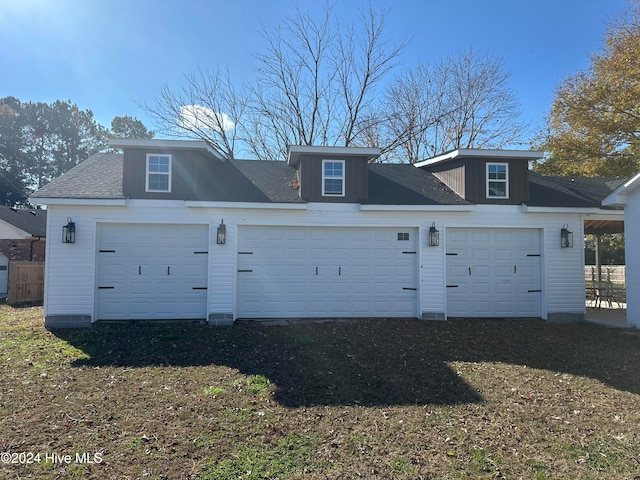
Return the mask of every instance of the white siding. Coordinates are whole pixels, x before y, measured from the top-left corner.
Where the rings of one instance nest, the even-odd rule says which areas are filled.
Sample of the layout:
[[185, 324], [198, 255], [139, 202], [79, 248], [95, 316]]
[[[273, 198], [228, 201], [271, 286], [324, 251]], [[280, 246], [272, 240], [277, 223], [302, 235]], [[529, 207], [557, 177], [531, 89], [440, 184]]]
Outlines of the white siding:
[[[420, 279], [419, 295], [420, 303], [420, 312], [425, 313], [427, 318], [432, 318], [436, 313], [438, 319], [443, 319], [445, 314], [445, 298], [446, 291], [445, 280], [445, 271], [444, 228], [446, 220], [441, 214], [437, 215], [433, 215], [427, 214], [427, 217], [422, 225], [419, 245], [418, 250], [420, 257], [420, 267], [419, 271]], [[429, 228], [434, 221], [439, 232], [439, 246], [429, 246]]]
[[637, 328], [640, 328], [640, 189], [637, 189], [634, 193], [629, 196], [625, 209], [625, 243], [627, 304], [627, 322]]
[[[99, 209], [84, 207], [65, 207], [51, 206], [48, 210], [48, 216], [45, 271], [45, 315], [63, 314], [68, 315], [86, 315], [93, 316], [93, 308], [95, 260], [95, 216]], [[67, 217], [71, 217], [76, 226], [76, 244], [63, 244], [61, 240], [62, 234], [62, 226], [67, 223]], [[122, 209], [120, 216], [125, 215]]]
[[[212, 244], [209, 250], [210, 269], [209, 274], [209, 312], [216, 314], [232, 313], [236, 311], [235, 306], [236, 251], [237, 238], [235, 224], [232, 216], [228, 214], [224, 215], [221, 214], [213, 217], [211, 225], [210, 239]], [[223, 218], [226, 226], [226, 242], [223, 246], [216, 243], [217, 228]]]
[[[133, 200], [126, 207], [108, 206], [73, 206], [53, 205], [49, 207], [45, 315], [89, 315], [94, 318], [96, 227], [98, 222], [171, 223], [208, 224], [210, 229], [209, 282], [208, 299], [209, 313], [235, 314], [237, 225], [308, 226], [343, 226], [419, 228], [419, 273], [418, 312], [445, 313], [444, 257], [447, 227], [517, 228], [539, 228], [544, 232], [542, 253], [543, 301], [543, 319], [549, 313], [585, 314], [582, 235], [582, 220], [580, 214], [523, 213], [520, 206], [476, 206], [474, 211], [429, 212], [407, 211], [361, 211], [358, 205], [330, 204], [309, 204], [306, 210], [185, 207], [183, 202], [165, 202]], [[76, 244], [62, 244], [59, 239], [68, 216], [76, 223]], [[560, 248], [560, 228], [567, 223], [574, 236], [574, 248]], [[428, 247], [428, 231], [433, 221], [440, 232], [440, 246]], [[222, 218], [226, 226], [226, 245], [216, 245], [216, 230]]]
[[[582, 216], [557, 215], [554, 222], [548, 222], [545, 226], [544, 240], [546, 255], [546, 260], [543, 267], [546, 271], [542, 275], [547, 278], [546, 290], [548, 310], [549, 314], [567, 313], [572, 314], [582, 314], [586, 313], [585, 300], [584, 257], [584, 224]], [[561, 248], [560, 231], [564, 224], [568, 224], [568, 228], [573, 234], [573, 248]]]

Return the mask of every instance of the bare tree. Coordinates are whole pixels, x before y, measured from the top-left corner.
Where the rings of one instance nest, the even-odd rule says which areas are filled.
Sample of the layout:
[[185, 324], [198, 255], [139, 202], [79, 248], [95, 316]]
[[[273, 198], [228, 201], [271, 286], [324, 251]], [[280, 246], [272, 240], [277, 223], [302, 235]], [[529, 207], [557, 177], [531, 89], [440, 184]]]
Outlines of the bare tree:
[[337, 36], [337, 51], [334, 59], [336, 72], [342, 100], [340, 104], [344, 110], [342, 114], [344, 120], [339, 134], [345, 147], [361, 140], [364, 131], [382, 120], [386, 120], [383, 116], [374, 114], [376, 99], [376, 87], [396, 65], [398, 59], [407, 43], [391, 45], [383, 36], [386, 12], [378, 13], [370, 9], [360, 13], [363, 30], [361, 37], [356, 36], [351, 26], [346, 34]]
[[370, 145], [371, 138], [366, 133], [382, 122], [381, 96], [376, 94], [379, 84], [395, 66], [405, 44], [390, 44], [384, 37], [385, 11], [363, 10], [358, 25], [340, 25], [328, 2], [318, 18], [298, 8], [293, 16], [285, 18], [275, 31], [262, 27], [265, 50], [255, 56], [258, 62], [257, 77], [247, 88], [236, 89], [228, 74], [224, 75], [217, 71], [186, 75], [184, 87], [176, 92], [164, 85], [154, 104], [141, 106], [156, 119], [159, 133], [171, 136], [205, 139], [227, 157], [234, 158], [240, 145], [257, 158], [284, 158], [289, 145]]
[[376, 88], [387, 73], [393, 69], [405, 44], [392, 45], [384, 39], [385, 12], [362, 11], [360, 28], [354, 25], [342, 26], [335, 20], [330, 6], [326, 4], [322, 17], [317, 20], [299, 9], [294, 16], [285, 19], [281, 28], [274, 33], [262, 29], [267, 46], [266, 52], [256, 56], [260, 63], [257, 85], [253, 91], [255, 101], [253, 105], [247, 141], [254, 154], [260, 157], [277, 158], [284, 155], [289, 144], [314, 145], [340, 145], [367, 144], [365, 132], [371, 125], [380, 122], [380, 109], [374, 108], [378, 99]]
[[525, 128], [521, 122], [518, 103], [508, 85], [509, 74], [498, 60], [487, 55], [479, 55], [471, 50], [446, 58], [433, 67], [422, 64], [398, 77], [387, 91], [387, 107], [393, 114], [395, 121], [386, 126], [397, 135], [404, 135], [397, 151], [402, 158], [412, 163], [458, 148], [501, 148], [508, 144], [521, 141]]
[[248, 102], [244, 89], [235, 87], [228, 72], [222, 73], [218, 70], [201, 71], [184, 75], [185, 84], [179, 91], [173, 91], [167, 85], [163, 86], [153, 105], [140, 105], [143, 109], [152, 115], [156, 120], [158, 131], [168, 136], [193, 138], [206, 140], [222, 154], [228, 158], [235, 158], [241, 136], [241, 126], [245, 118]]
[[256, 55], [259, 64], [257, 81], [252, 90], [251, 116], [249, 120], [247, 142], [253, 154], [260, 158], [283, 158], [289, 144], [309, 145], [329, 143], [332, 105], [335, 100], [333, 86], [335, 74], [330, 67], [330, 53], [335, 34], [331, 27], [331, 10], [326, 6], [323, 17], [317, 21], [308, 14], [298, 9], [295, 16], [286, 18], [276, 32], [270, 32], [263, 25], [261, 34], [266, 43], [266, 52]]
[[520, 120], [521, 114], [517, 100], [508, 85], [508, 81], [511, 75], [503, 66], [501, 61], [488, 55], [478, 55], [471, 49], [456, 56], [450, 57], [440, 65], [438, 75], [447, 77], [446, 101], [445, 108], [452, 113], [444, 116], [441, 128], [443, 135], [440, 145], [439, 153], [458, 148], [499, 148], [514, 142], [521, 141], [525, 129]]
[[436, 146], [442, 134], [439, 130], [444, 115], [450, 113], [445, 104], [446, 76], [436, 75], [427, 64], [421, 63], [415, 68], [407, 71], [395, 79], [393, 83], [388, 87], [386, 97], [386, 109], [392, 114], [389, 120], [384, 126], [388, 138], [385, 143], [391, 146], [393, 150], [402, 161], [413, 163], [436, 154], [437, 150]]

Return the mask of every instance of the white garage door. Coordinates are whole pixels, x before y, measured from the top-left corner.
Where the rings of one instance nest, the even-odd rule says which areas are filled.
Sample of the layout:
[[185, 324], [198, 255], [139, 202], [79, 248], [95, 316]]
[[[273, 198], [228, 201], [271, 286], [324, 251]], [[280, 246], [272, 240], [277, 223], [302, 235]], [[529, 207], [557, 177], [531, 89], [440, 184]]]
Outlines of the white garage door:
[[417, 229], [396, 229], [272, 227], [240, 227], [239, 232], [237, 286], [238, 296], [238, 318], [347, 317], [417, 317]]
[[447, 316], [452, 317], [541, 317], [541, 264], [540, 231], [535, 229], [474, 229], [448, 228], [446, 238], [446, 267]]
[[184, 225], [98, 224], [97, 278], [97, 320], [157, 319], [206, 319], [208, 247], [208, 225]]

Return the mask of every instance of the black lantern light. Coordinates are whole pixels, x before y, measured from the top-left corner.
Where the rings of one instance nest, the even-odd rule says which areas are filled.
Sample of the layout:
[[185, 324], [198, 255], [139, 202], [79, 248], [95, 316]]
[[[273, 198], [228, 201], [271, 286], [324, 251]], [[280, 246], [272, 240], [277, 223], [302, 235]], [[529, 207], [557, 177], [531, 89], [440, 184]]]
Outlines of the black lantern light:
[[434, 221], [429, 229], [429, 246], [438, 246], [439, 244], [439, 232], [436, 228], [435, 223]]
[[572, 232], [568, 230], [568, 224], [566, 224], [562, 227], [561, 232], [561, 247], [564, 248], [568, 248], [573, 247], [573, 234]]
[[69, 216], [67, 219], [67, 224], [62, 227], [62, 243], [75, 243], [75, 224]]
[[223, 220], [221, 220], [221, 224], [218, 226], [217, 231], [217, 244], [225, 244], [226, 242], [226, 227], [224, 224]]

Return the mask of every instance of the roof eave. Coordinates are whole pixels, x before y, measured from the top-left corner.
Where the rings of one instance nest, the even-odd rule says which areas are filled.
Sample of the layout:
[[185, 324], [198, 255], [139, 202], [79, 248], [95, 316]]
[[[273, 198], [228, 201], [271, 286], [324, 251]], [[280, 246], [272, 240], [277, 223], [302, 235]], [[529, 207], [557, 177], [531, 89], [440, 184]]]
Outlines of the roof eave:
[[33, 205], [97, 205], [118, 206], [122, 206], [126, 205], [126, 200], [124, 197], [118, 198], [71, 198], [49, 197], [30, 197], [29, 200]]
[[380, 156], [381, 151], [379, 148], [363, 147], [342, 147], [322, 146], [290, 145], [288, 149], [288, 156], [287, 161], [289, 165], [294, 166], [299, 162], [300, 156], [305, 154], [322, 155], [328, 155], [335, 156], [339, 155], [350, 156], [359, 156], [368, 157], [369, 160], [374, 159]]
[[523, 204], [521, 206], [523, 213], [567, 213], [590, 214], [599, 214], [618, 217], [624, 215], [623, 210], [619, 210], [596, 207], [583, 207], [561, 206], [538, 206]]
[[209, 143], [203, 140], [182, 140], [160, 139], [128, 139], [110, 138], [108, 143], [111, 147], [118, 148], [159, 148], [195, 150], [203, 151], [218, 160], [224, 161], [227, 159], [221, 154]]
[[482, 158], [517, 159], [525, 159], [531, 161], [539, 159], [544, 157], [544, 152], [540, 151], [524, 150], [485, 149], [457, 149], [429, 159], [414, 163], [414, 166], [419, 168], [436, 164], [457, 158]]
[[602, 200], [602, 205], [607, 206], [614, 206], [616, 205], [625, 206], [628, 200], [628, 196], [640, 188], [640, 171], [637, 174], [627, 180], [623, 184]]

